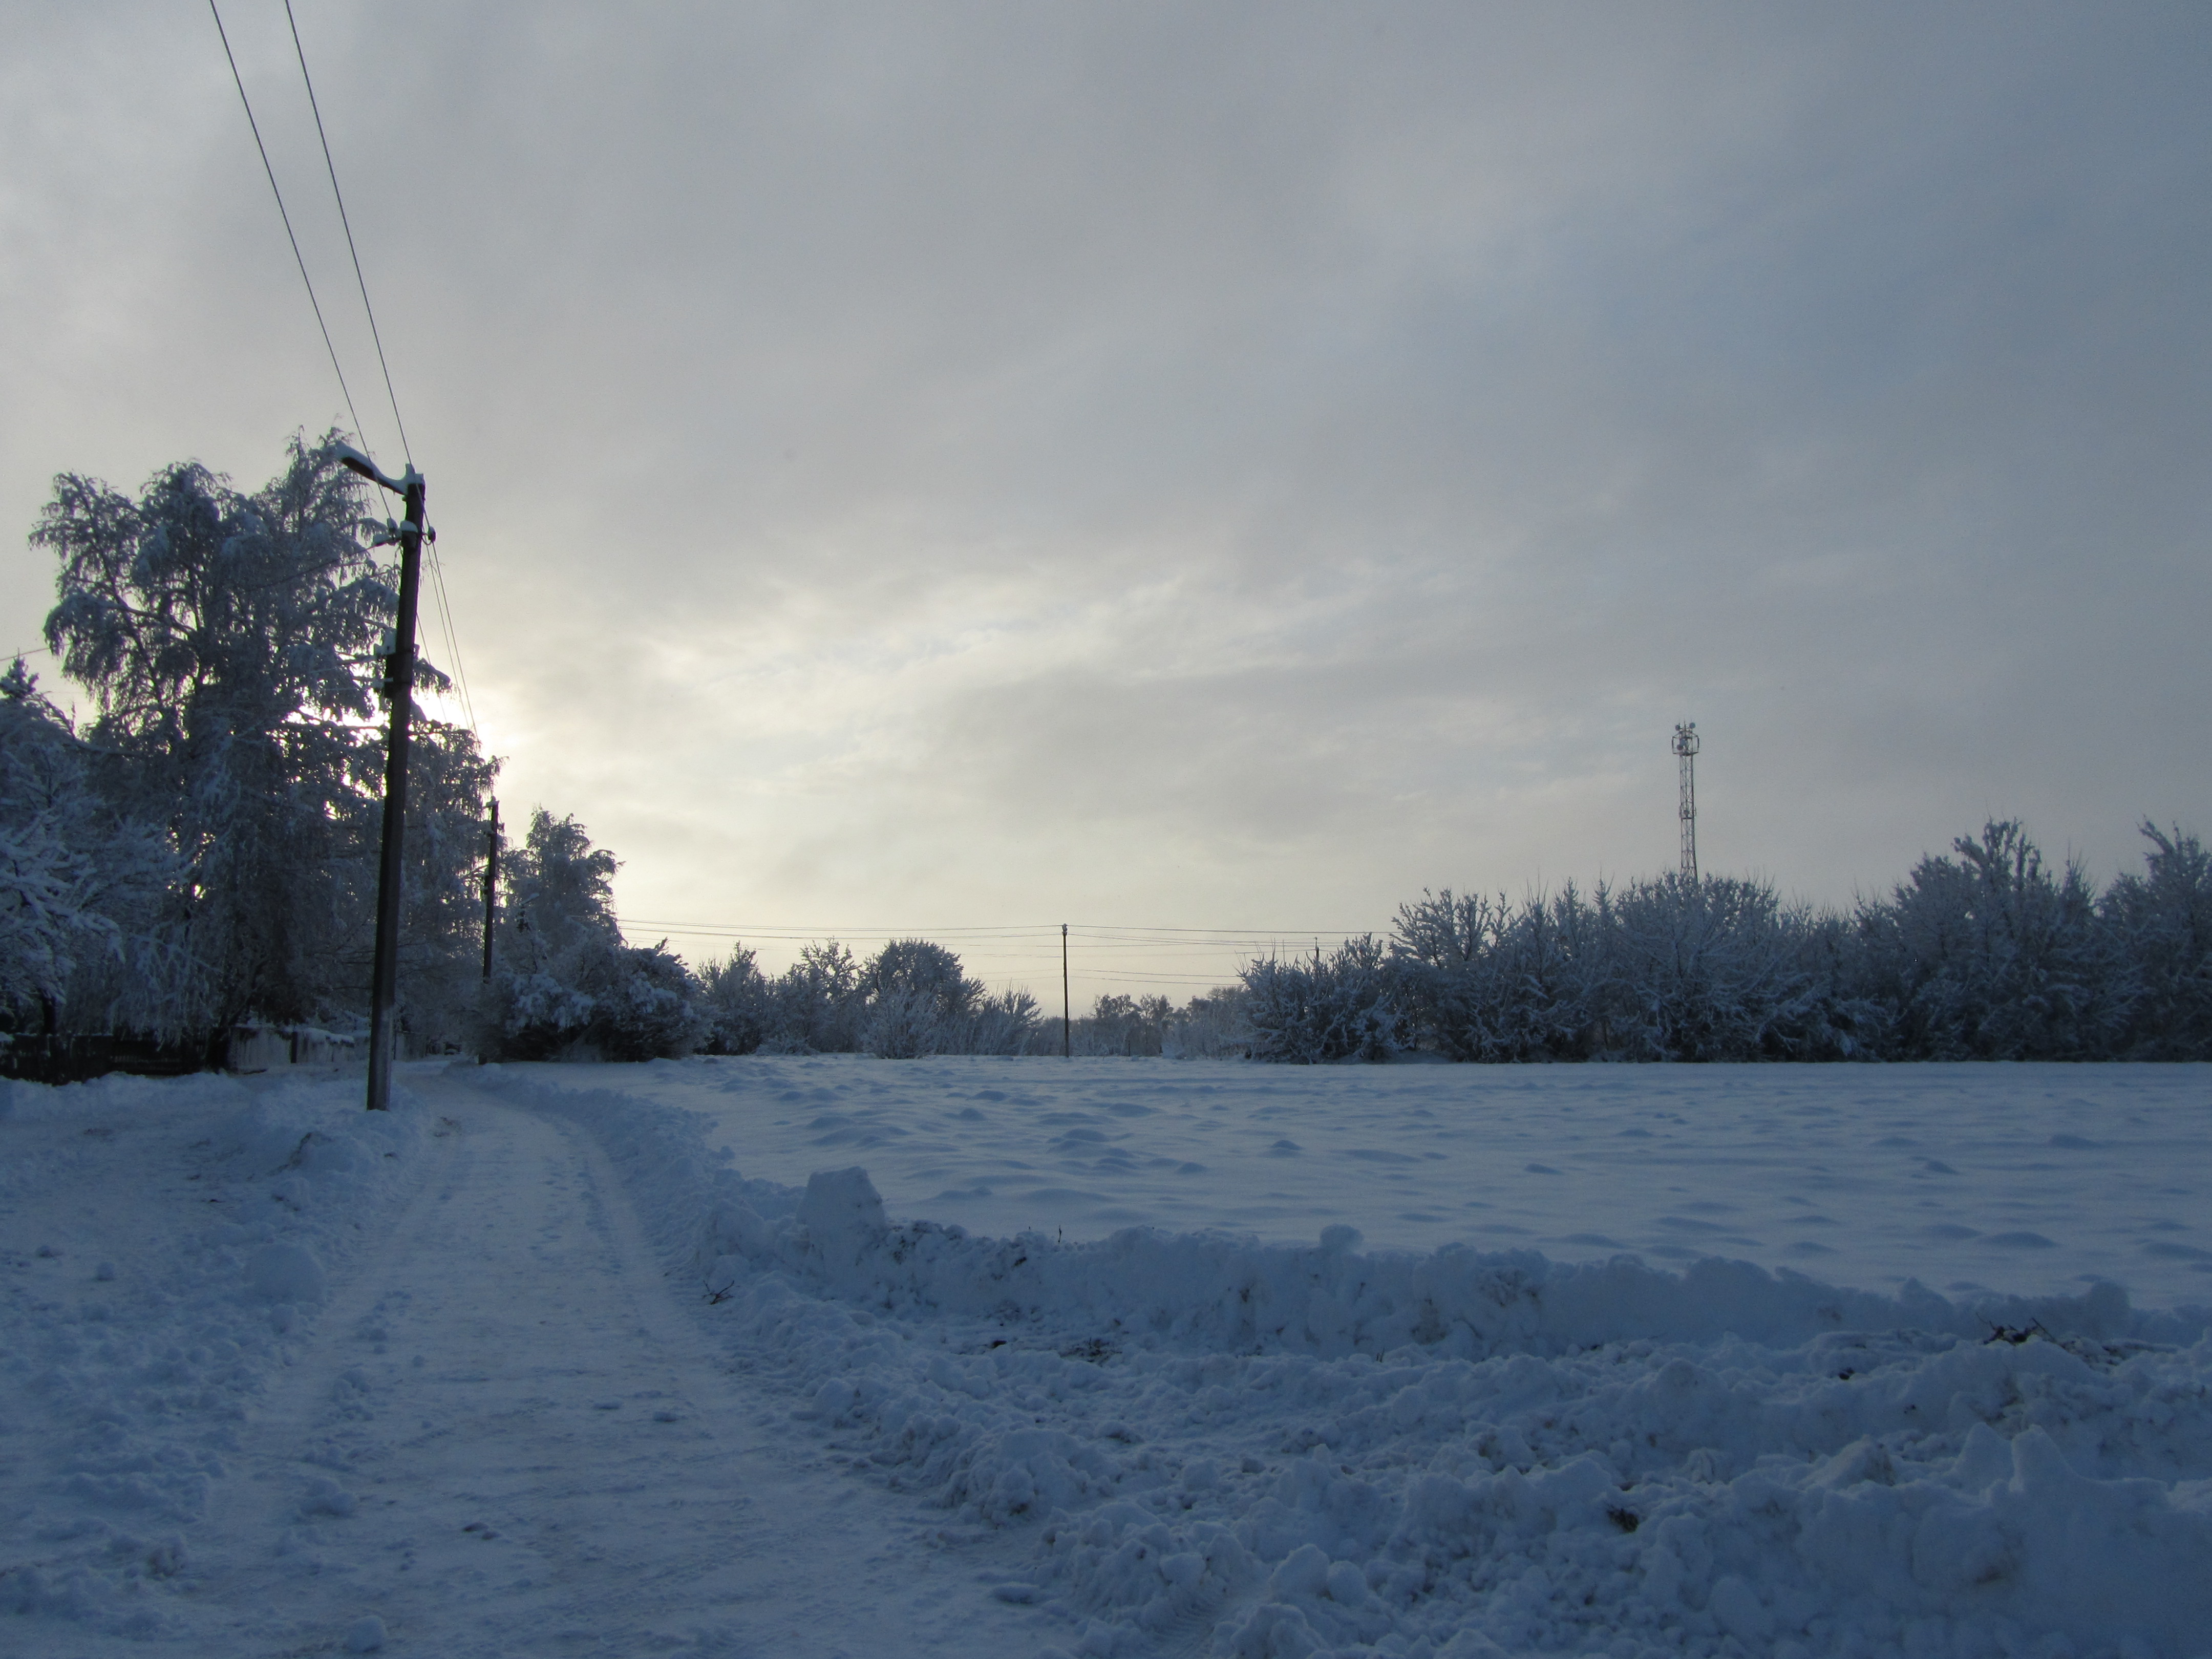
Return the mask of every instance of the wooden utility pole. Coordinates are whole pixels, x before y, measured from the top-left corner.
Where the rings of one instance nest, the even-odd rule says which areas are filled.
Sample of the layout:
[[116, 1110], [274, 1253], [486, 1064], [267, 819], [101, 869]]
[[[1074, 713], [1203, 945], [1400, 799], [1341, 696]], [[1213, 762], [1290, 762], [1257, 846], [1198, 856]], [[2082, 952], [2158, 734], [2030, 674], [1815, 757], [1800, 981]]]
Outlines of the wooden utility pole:
[[495, 796], [491, 800], [487, 860], [483, 881], [483, 896], [484, 907], [483, 981], [488, 986], [493, 972], [496, 882], [501, 840], [498, 803]]
[[1063, 962], [1063, 1058], [1072, 1058], [1072, 1029], [1069, 993], [1068, 949], [1068, 924], [1062, 923]]
[[404, 848], [422, 546], [426, 520], [427, 481], [410, 465], [401, 480], [385, 476], [367, 456], [342, 444], [337, 451], [343, 465], [405, 499], [405, 517], [398, 532], [402, 556], [398, 612], [385, 680], [390, 707], [374, 964], [367, 1104], [369, 1110], [388, 1109], [394, 1057], [397, 966], [404, 885]]

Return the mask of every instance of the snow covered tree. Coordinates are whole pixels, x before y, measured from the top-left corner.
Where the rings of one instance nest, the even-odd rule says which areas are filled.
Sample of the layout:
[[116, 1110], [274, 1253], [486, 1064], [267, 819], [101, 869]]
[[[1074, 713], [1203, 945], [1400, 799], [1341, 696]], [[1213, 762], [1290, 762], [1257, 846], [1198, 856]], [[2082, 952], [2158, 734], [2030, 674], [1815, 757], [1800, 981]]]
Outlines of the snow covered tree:
[[1317, 946], [1311, 959], [1271, 959], [1249, 963], [1241, 975], [1248, 995], [1247, 1013], [1254, 1035], [1252, 1054], [1255, 1058], [1312, 1065], [1352, 1058], [1372, 1061], [1387, 1059], [1396, 1043], [1401, 1016], [1398, 984], [1382, 945], [1370, 935], [1347, 939], [1325, 957]]
[[775, 1010], [772, 990], [751, 950], [737, 945], [726, 962], [709, 963], [701, 975], [701, 1012], [706, 1024], [705, 1052], [719, 1054], [744, 1054], [756, 1052], [775, 1029]]
[[891, 939], [861, 967], [860, 989], [872, 1001], [908, 999], [937, 1018], [951, 1018], [964, 1013], [983, 994], [983, 986], [966, 976], [958, 956], [945, 947], [921, 939]]
[[1555, 898], [1533, 894], [1516, 909], [1500, 896], [1455, 895], [1449, 888], [1401, 907], [1390, 946], [1411, 1033], [1455, 1060], [1496, 1062], [1581, 1058], [1601, 1043], [1602, 988], [1607, 972], [1598, 920], [1570, 882]]
[[1887, 903], [1863, 906], [1856, 920], [1870, 993], [1898, 1010], [1902, 1057], [1936, 1059], [2082, 1059], [2108, 1052], [2124, 1015], [2124, 1001], [2112, 995], [2116, 981], [2110, 937], [2098, 921], [2096, 896], [2080, 867], [2070, 861], [2055, 878], [2017, 820], [1989, 822], [1980, 839], [1962, 836], [1953, 842], [1958, 858], [1924, 858]]
[[623, 944], [613, 908], [611, 882], [620, 863], [611, 851], [592, 846], [586, 829], [568, 815], [557, 819], [542, 807], [533, 812], [526, 839], [506, 860], [501, 962], [483, 1005], [479, 1040], [489, 1052], [513, 1060], [543, 1060], [573, 1054], [629, 1061], [689, 1053], [706, 1037], [708, 1027], [697, 1006], [698, 987], [687, 967], [662, 945], [643, 948]]
[[[396, 606], [392, 580], [362, 539], [358, 481], [337, 464], [331, 447], [294, 439], [284, 472], [251, 495], [192, 462], [158, 472], [135, 500], [93, 479], [63, 474], [31, 539], [58, 558], [58, 599], [45, 629], [67, 673], [93, 693], [98, 709], [84, 736], [109, 761], [89, 774], [112, 812], [160, 828], [182, 866], [175, 888], [181, 947], [194, 969], [156, 1023], [216, 1033], [252, 1013], [276, 1019], [329, 1019], [356, 1015], [366, 1006], [383, 765], [379, 648]], [[435, 918], [457, 886], [490, 771], [469, 734], [424, 721], [413, 769], [427, 798], [410, 818], [410, 866], [416, 878], [410, 919]], [[465, 954], [472, 927], [453, 921], [412, 941], [418, 969], [429, 957]], [[442, 686], [445, 677], [424, 661], [416, 687]]]
[[82, 742], [19, 658], [0, 680], [0, 1030], [46, 1035], [111, 1029], [120, 1012], [137, 1029], [161, 1037], [179, 1035], [163, 1021], [192, 971], [179, 942], [170, 892], [179, 867], [157, 829], [117, 815], [93, 788], [89, 772], [109, 760]]
[[2197, 838], [2174, 827], [2169, 835], [2146, 820], [2140, 831], [2152, 844], [2144, 876], [2123, 875], [2106, 891], [2099, 913], [2111, 936], [2111, 948], [2127, 977], [2125, 1026], [2118, 1050], [2127, 1057], [2148, 1060], [2212, 1060], [2212, 856]]
[[860, 966], [848, 949], [835, 939], [802, 947], [799, 959], [773, 985], [774, 1029], [767, 1043], [782, 1052], [855, 1052], [860, 1046], [866, 1000], [860, 981]]
[[[1073, 1019], [1068, 1042], [1073, 1054], [1082, 1056], [1151, 1056], [1166, 1054], [1171, 1031], [1180, 1016], [1172, 1000], [1162, 995], [1133, 997], [1103, 993], [1096, 998], [1091, 1011]], [[1060, 1034], [1056, 1022], [1049, 1022], [1049, 1030], [1040, 1025], [1035, 1052], [1060, 1053]]]

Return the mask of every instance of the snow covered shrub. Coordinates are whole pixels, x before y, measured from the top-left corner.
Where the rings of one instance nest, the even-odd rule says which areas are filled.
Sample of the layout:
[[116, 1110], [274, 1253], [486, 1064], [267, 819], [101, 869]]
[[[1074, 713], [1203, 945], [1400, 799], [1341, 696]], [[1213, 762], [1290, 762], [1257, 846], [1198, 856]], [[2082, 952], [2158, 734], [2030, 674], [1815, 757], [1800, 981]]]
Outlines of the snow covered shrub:
[[501, 932], [502, 969], [495, 973], [480, 1012], [479, 1040], [483, 1050], [505, 1059], [539, 1060], [587, 1052], [605, 1060], [634, 1060], [689, 1054], [708, 1034], [708, 1022], [697, 1006], [701, 990], [687, 967], [665, 948], [624, 945], [612, 909], [612, 878], [619, 864], [611, 853], [592, 846], [584, 828], [569, 817], [556, 819], [542, 808], [534, 812], [525, 842], [506, 861], [506, 902]]
[[1595, 1043], [1606, 968], [1597, 920], [1571, 882], [1555, 899], [1533, 895], [1516, 911], [1501, 895], [1494, 901], [1480, 895], [1455, 896], [1449, 888], [1401, 907], [1390, 946], [1409, 1024], [1423, 1042], [1456, 1060], [1519, 1061], [1586, 1057]]
[[1249, 997], [1243, 986], [1218, 987], [1204, 994], [1194, 996], [1170, 1020], [1163, 1036], [1163, 1054], [1179, 1059], [1238, 1059], [1250, 1057], [1253, 1034], [1248, 1013]]
[[866, 1000], [860, 986], [860, 967], [849, 951], [834, 939], [821, 945], [809, 944], [802, 948], [799, 960], [770, 987], [771, 1030], [761, 1046], [775, 1052], [856, 1052], [860, 1048], [866, 1012]]
[[521, 1060], [551, 1060], [582, 1043], [596, 1004], [590, 995], [562, 976], [542, 969], [526, 972], [510, 969], [495, 972], [480, 1007], [479, 1048], [488, 1058]]
[[1370, 934], [1348, 939], [1324, 957], [1317, 947], [1311, 961], [1272, 959], [1249, 963], [1241, 975], [1249, 998], [1248, 1014], [1254, 1034], [1251, 1053], [1254, 1059], [1314, 1064], [1353, 1058], [1373, 1061], [1388, 1059], [1399, 1024], [1395, 977], [1382, 946]]
[[916, 1009], [945, 1020], [963, 1015], [983, 994], [983, 986], [966, 976], [958, 956], [945, 947], [921, 939], [892, 939], [863, 965], [859, 973], [859, 990], [872, 1004], [912, 1003]]
[[938, 1054], [1012, 1054], [1021, 1052], [1036, 1024], [1036, 1004], [1028, 993], [1012, 990], [994, 998], [980, 981], [967, 976], [957, 955], [943, 946], [921, 939], [891, 940], [860, 969], [858, 981], [865, 1010], [860, 1048], [878, 1057], [905, 1059]]
[[1962, 836], [1953, 843], [1959, 858], [1924, 858], [1887, 902], [1863, 905], [1856, 920], [1867, 989], [1897, 1011], [1899, 1057], [1921, 1059], [2080, 1059], [2109, 1053], [2125, 1018], [2108, 932], [2099, 922], [2095, 896], [2080, 866], [2071, 862], [2054, 878], [2018, 821], [1989, 822], [1980, 840]]
[[894, 987], [869, 999], [861, 1041], [862, 1052], [878, 1058], [915, 1059], [938, 1052], [938, 1041], [945, 1021], [927, 994], [908, 988]]
[[775, 1030], [775, 1011], [772, 990], [751, 950], [735, 945], [726, 963], [710, 963], [701, 975], [700, 1012], [704, 1024], [703, 1051], [717, 1054], [745, 1054], [757, 1051]]
[[678, 1057], [694, 1051], [705, 1034], [705, 1023], [695, 1004], [699, 988], [686, 965], [663, 943], [651, 947], [618, 945], [611, 950], [592, 950], [585, 964], [581, 983], [594, 1002], [584, 1038], [608, 1060], [633, 1060]]
[[481, 1038], [486, 1049], [505, 1060], [549, 1060], [579, 1054], [621, 1062], [680, 1055], [694, 1051], [706, 1033], [706, 1022], [695, 1005], [698, 988], [689, 970], [664, 945], [637, 948], [603, 938], [577, 943], [536, 970], [496, 973], [484, 1004]]
[[1587, 902], [1571, 883], [1553, 898], [1534, 895], [1515, 908], [1504, 898], [1433, 893], [1401, 908], [1391, 947], [1411, 1027], [1422, 1042], [1459, 1060], [1511, 1061], [1595, 1058], [1688, 1060], [1876, 1057], [1891, 1024], [1885, 1009], [1845, 986], [1849, 934], [1839, 921], [1781, 902], [1769, 884], [1717, 877], [1692, 881], [1671, 875], [1615, 889], [1601, 883]]
[[954, 1052], [972, 1054], [1016, 1054], [1028, 1051], [1030, 1041], [1041, 1027], [1040, 1009], [1034, 997], [1025, 991], [1011, 988], [994, 996], [985, 996], [968, 1016], [960, 1035], [960, 1046]]
[[2153, 845], [2145, 876], [2123, 875], [2108, 889], [2099, 908], [2112, 954], [2123, 965], [2126, 1015], [2118, 1049], [2125, 1057], [2147, 1060], [2199, 1060], [2212, 1059], [2212, 858], [2197, 838], [2175, 828], [2169, 836], [2146, 821], [2140, 830]]
[[1632, 884], [1615, 896], [1601, 889], [1597, 910], [1612, 946], [1604, 1020], [1607, 1045], [1625, 1058], [1713, 1061], [1800, 1058], [1844, 1058], [1855, 1051], [1853, 1032], [1882, 1026], [1875, 1012], [1841, 994], [1834, 981], [1830, 953], [1819, 948], [1824, 924], [1807, 906], [1784, 906], [1770, 884], [1728, 878], [1668, 876]]
[[[1070, 1022], [1065, 1042], [1069, 1054], [1084, 1057], [1139, 1057], [1165, 1054], [1170, 1024], [1177, 1018], [1174, 1004], [1165, 996], [1135, 998], [1116, 994], [1100, 994], [1087, 1014], [1077, 1016]], [[1029, 1052], [1057, 1054], [1062, 1052], [1063, 1035], [1058, 1020], [1041, 1024], [1031, 1037]]]

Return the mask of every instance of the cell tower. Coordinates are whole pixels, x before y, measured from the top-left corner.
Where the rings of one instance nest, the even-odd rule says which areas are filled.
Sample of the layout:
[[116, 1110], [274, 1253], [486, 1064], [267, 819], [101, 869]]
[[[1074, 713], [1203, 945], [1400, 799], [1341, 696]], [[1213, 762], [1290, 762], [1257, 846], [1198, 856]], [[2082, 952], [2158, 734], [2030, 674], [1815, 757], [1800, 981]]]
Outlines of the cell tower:
[[1694, 721], [1676, 724], [1672, 744], [1673, 751], [1679, 758], [1680, 784], [1680, 868], [1683, 879], [1692, 882], [1698, 880], [1695, 823], [1694, 759], [1701, 746]]

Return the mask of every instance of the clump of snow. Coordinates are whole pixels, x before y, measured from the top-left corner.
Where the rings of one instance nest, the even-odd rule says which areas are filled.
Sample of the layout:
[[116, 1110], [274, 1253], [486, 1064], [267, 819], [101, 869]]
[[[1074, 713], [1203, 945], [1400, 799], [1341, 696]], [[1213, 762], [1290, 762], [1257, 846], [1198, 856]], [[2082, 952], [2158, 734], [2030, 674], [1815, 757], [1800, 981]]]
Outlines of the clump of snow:
[[325, 1297], [325, 1277], [321, 1263], [311, 1250], [302, 1244], [271, 1243], [256, 1246], [248, 1255], [245, 1266], [247, 1282], [255, 1294], [270, 1302], [289, 1304], [318, 1304]]
[[748, 1353], [781, 1355], [830, 1444], [970, 1524], [1032, 1536], [1032, 1571], [994, 1593], [1061, 1613], [1069, 1654], [1308, 1655], [1359, 1650], [1426, 1659], [1498, 1651], [2042, 1653], [2196, 1653], [2212, 1612], [2212, 1341], [2203, 1310], [2138, 1310], [2111, 1284], [2077, 1295], [1950, 1299], [1914, 1285], [1882, 1295], [1717, 1259], [1668, 1272], [1632, 1259], [1563, 1265], [1531, 1252], [1363, 1252], [1348, 1226], [1308, 1247], [1133, 1228], [1101, 1241], [980, 1237], [926, 1220], [891, 1224], [859, 1170], [819, 1173], [800, 1191], [741, 1177], [709, 1149], [713, 1120], [636, 1097], [493, 1071], [483, 1082], [588, 1126], [632, 1186], [671, 1267]]

